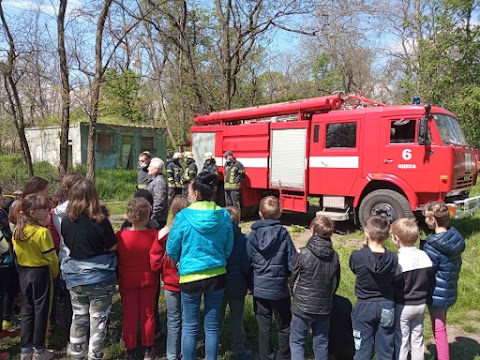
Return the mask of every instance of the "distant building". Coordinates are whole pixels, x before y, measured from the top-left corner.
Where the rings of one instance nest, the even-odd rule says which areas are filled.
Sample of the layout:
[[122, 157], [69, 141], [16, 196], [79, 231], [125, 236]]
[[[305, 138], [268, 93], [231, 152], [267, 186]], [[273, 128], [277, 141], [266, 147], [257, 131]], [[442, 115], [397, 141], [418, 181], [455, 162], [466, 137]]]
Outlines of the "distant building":
[[[165, 159], [167, 144], [165, 129], [151, 126], [136, 126], [114, 125], [98, 123], [96, 139], [96, 167], [110, 169], [115, 168], [132, 169], [136, 167], [138, 156], [142, 151], [149, 151], [152, 155]], [[33, 162], [45, 161], [53, 165], [60, 165], [60, 125], [41, 128], [26, 128], [25, 131]], [[76, 165], [87, 163], [87, 155], [88, 123], [83, 122], [69, 127], [69, 164]]]

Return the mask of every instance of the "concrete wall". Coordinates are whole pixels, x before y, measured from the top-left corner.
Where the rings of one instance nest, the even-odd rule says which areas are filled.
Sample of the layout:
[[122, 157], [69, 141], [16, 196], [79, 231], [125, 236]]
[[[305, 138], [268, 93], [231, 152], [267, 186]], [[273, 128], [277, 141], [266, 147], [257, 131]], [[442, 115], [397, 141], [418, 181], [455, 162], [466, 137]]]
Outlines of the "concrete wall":
[[[148, 150], [155, 156], [165, 159], [167, 146], [166, 134], [164, 129], [150, 127], [97, 124], [96, 159], [96, 167], [101, 168], [136, 168], [138, 156], [142, 151]], [[34, 162], [47, 161], [55, 166], [59, 164], [60, 127], [48, 127], [43, 129], [31, 128], [26, 129], [27, 138]], [[87, 156], [88, 122], [70, 126], [69, 137], [69, 144], [72, 150], [71, 159], [74, 165], [87, 163]], [[99, 146], [99, 138], [102, 146]]]

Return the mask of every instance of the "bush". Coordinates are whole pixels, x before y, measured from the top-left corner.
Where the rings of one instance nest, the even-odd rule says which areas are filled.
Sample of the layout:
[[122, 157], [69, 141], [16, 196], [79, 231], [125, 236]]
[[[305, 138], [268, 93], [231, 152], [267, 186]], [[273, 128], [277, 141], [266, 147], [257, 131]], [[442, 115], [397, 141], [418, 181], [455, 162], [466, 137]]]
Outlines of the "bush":
[[[126, 200], [132, 198], [136, 190], [136, 170], [123, 170], [117, 169], [113, 170], [97, 169], [96, 174], [96, 183], [99, 196], [101, 200]], [[24, 184], [28, 179], [27, 169], [24, 163], [22, 155], [12, 155], [0, 156], [0, 184], [3, 188], [5, 193], [10, 193], [14, 191], [23, 189]], [[47, 179], [50, 183], [50, 193], [54, 193], [59, 188], [60, 184], [58, 173], [58, 169], [54, 166], [46, 162], [34, 163], [34, 171], [35, 175]], [[86, 172], [86, 165], [80, 165], [73, 169], [69, 169], [69, 171], [77, 171], [85, 176]]]
[[[8, 155], [0, 156], [0, 184], [6, 193], [23, 189], [24, 184], [28, 179], [27, 169], [23, 160], [23, 156], [18, 154], [13, 155]], [[51, 189], [55, 191], [59, 187], [58, 176], [58, 170], [53, 166], [46, 162], [34, 163], [34, 171], [35, 175], [47, 179], [51, 184]]]

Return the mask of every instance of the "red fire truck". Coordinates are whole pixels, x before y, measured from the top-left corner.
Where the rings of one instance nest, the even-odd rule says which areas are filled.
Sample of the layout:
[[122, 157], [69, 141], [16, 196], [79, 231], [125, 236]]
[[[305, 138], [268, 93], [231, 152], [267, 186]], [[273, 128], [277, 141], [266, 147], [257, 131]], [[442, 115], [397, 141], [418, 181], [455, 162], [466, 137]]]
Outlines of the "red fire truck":
[[368, 216], [376, 214], [387, 217], [389, 221], [412, 215], [428, 202], [438, 200], [452, 203], [457, 209], [457, 215], [473, 211], [480, 207], [480, 198], [467, 198], [469, 189], [476, 183], [478, 167], [478, 152], [468, 146], [454, 114], [441, 107], [419, 104], [390, 106], [364, 98], [360, 95], [334, 95], [269, 105], [211, 113], [196, 117], [196, 125], [191, 130], [191, 142], [194, 158], [202, 165], [204, 153], [212, 151], [222, 174], [224, 161], [221, 154], [230, 149], [246, 169], [246, 178], [241, 189], [242, 211], [253, 213], [261, 197], [269, 193], [278, 195], [283, 210], [307, 212], [310, 198], [319, 198], [320, 213], [339, 221], [353, 217], [362, 224]]

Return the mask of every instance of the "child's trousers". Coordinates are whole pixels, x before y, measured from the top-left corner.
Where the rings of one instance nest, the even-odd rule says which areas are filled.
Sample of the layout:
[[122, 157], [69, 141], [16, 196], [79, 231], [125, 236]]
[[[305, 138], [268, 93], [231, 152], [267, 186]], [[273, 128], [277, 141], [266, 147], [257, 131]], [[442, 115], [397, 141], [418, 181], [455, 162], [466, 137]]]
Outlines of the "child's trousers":
[[[225, 313], [227, 305], [229, 306], [230, 316], [230, 321], [232, 334], [232, 349], [234, 354], [234, 358], [240, 358], [244, 355], [245, 349], [246, 337], [244, 329], [243, 321], [244, 307], [245, 298], [236, 299], [224, 297], [220, 315], [220, 324], [222, 324], [225, 318]], [[222, 334], [221, 328], [219, 334]]]
[[85, 355], [88, 346], [88, 356], [89, 360], [99, 360], [103, 358], [104, 343], [107, 332], [107, 325], [112, 303], [112, 297], [115, 290], [115, 285], [89, 285], [77, 286], [70, 289], [70, 293], [73, 313], [70, 335], [71, 354], [74, 359], [83, 359]]
[[429, 307], [430, 316], [432, 325], [432, 328], [435, 340], [436, 345], [437, 357], [438, 360], [450, 360], [449, 345], [447, 335], [446, 323], [447, 309], [434, 307]]
[[289, 344], [291, 315], [290, 308], [290, 298], [278, 300], [270, 300], [258, 298], [254, 298], [254, 309], [256, 316], [258, 331], [258, 341], [260, 360], [265, 360], [274, 359], [275, 357], [272, 344], [272, 316], [275, 316], [278, 333], [278, 346], [279, 350], [275, 359], [282, 360], [286, 360], [291, 358], [290, 351], [290, 342]]
[[134, 350], [137, 346], [137, 333], [139, 320], [142, 340], [142, 345], [146, 347], [150, 347], [154, 345], [155, 329], [155, 301], [158, 284], [151, 284], [153, 285], [142, 287], [127, 287], [129, 288], [119, 287], [123, 309], [123, 318], [122, 325], [123, 339], [127, 350]]
[[353, 360], [370, 360], [372, 355], [373, 346], [375, 343], [375, 348], [376, 360], [392, 360], [394, 352], [394, 333], [395, 329], [394, 324], [395, 316], [394, 301], [359, 301], [355, 306], [352, 316], [353, 330], [353, 334], [356, 352]]
[[329, 359], [328, 344], [329, 346], [329, 328], [330, 316], [319, 316], [315, 317], [303, 316], [302, 317], [292, 314], [291, 332], [290, 339], [290, 346], [292, 359], [299, 360], [305, 360], [305, 342], [310, 329], [312, 330], [313, 338], [313, 351], [315, 356], [315, 360]]
[[411, 360], [424, 360], [424, 340], [423, 335], [426, 304], [412, 305], [403, 305], [397, 304], [395, 310], [396, 319], [395, 324], [395, 348], [396, 360], [407, 360], [409, 351], [411, 352]]
[[38, 267], [30, 267], [18, 266], [19, 274], [20, 289], [23, 297], [21, 328], [21, 345], [22, 353], [29, 352], [34, 348], [40, 350], [45, 348], [45, 341], [52, 298], [52, 282], [50, 270], [48, 266]]

